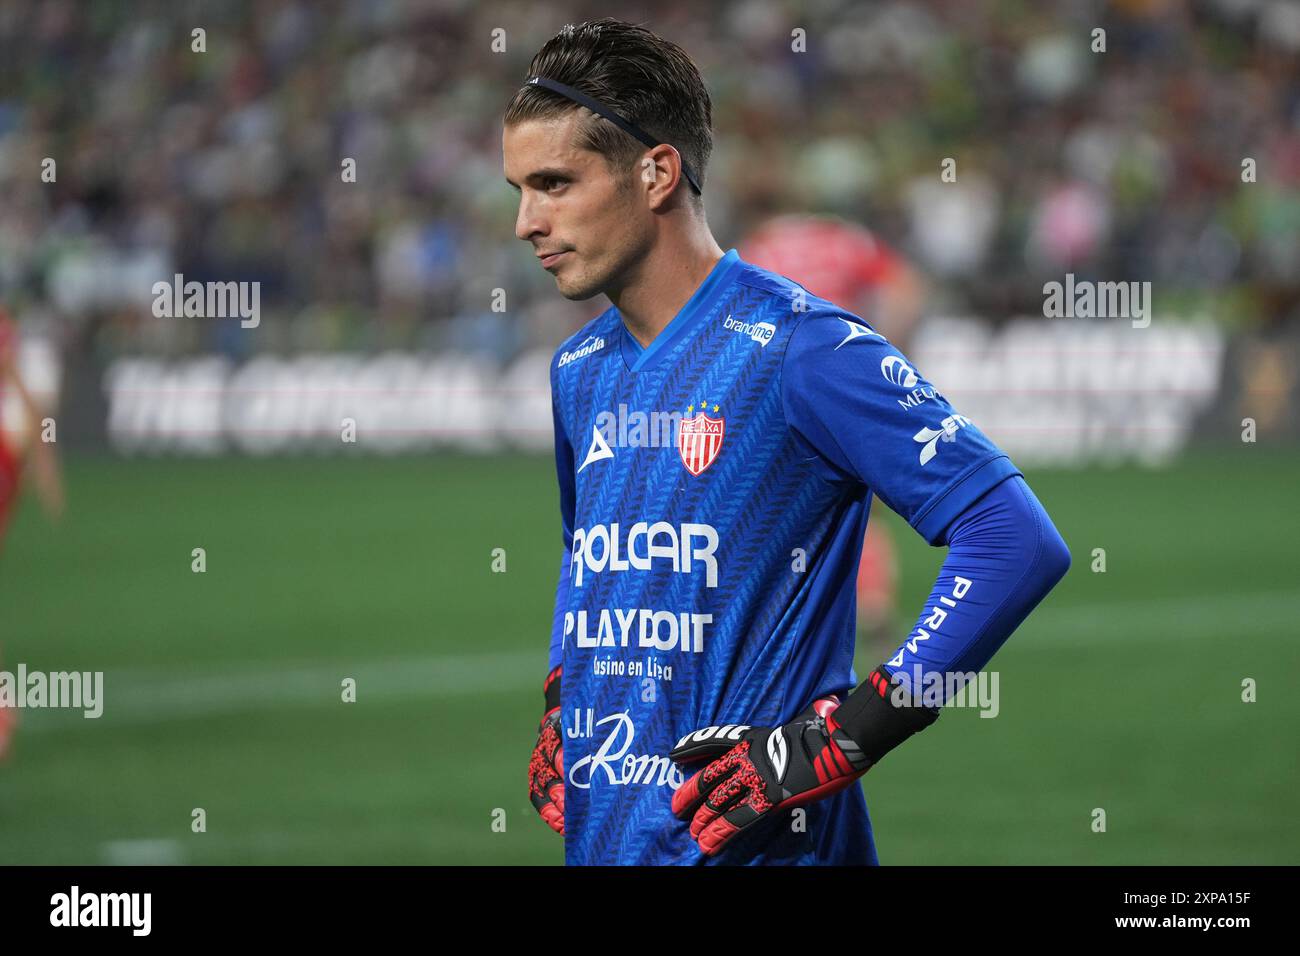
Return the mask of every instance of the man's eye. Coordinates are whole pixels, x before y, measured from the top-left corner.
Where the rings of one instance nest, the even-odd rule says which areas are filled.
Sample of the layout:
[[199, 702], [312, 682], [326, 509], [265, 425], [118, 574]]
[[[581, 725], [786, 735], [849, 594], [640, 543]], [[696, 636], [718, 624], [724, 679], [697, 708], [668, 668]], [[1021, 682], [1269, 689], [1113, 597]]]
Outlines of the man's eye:
[[558, 177], [548, 177], [543, 180], [543, 187], [545, 191], [552, 191], [553, 188], [560, 187], [566, 184], [568, 181]]

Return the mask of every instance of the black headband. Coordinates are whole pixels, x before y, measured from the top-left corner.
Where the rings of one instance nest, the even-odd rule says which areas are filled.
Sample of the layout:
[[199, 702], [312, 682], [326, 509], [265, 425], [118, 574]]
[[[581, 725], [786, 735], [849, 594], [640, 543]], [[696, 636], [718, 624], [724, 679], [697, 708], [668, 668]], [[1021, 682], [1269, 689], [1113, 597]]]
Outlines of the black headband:
[[[620, 115], [612, 109], [569, 86], [544, 77], [534, 76], [528, 79], [526, 85], [540, 86], [553, 91], [604, 117], [648, 147], [652, 148], [663, 144], [643, 130]], [[682, 173], [696, 194], [702, 194], [698, 179], [683, 158], [681, 162]]]

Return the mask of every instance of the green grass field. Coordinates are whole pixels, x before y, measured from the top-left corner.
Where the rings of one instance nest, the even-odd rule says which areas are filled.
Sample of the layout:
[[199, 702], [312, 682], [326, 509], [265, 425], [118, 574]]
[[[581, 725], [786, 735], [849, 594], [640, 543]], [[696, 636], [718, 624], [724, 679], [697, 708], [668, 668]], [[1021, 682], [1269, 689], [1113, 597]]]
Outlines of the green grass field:
[[[563, 847], [528, 805], [524, 775], [539, 712], [559, 543], [554, 476], [548, 458], [74, 460], [68, 464], [69, 513], [53, 529], [28, 497], [0, 554], [0, 669], [104, 670], [105, 715], [94, 721], [66, 711], [25, 710], [10, 759], [0, 767], [0, 863], [560, 863]], [[1029, 480], [1072, 548], [1073, 570], [993, 662], [1000, 674], [1001, 714], [992, 721], [958, 709], [863, 778], [883, 863], [1294, 864], [1300, 861], [1295, 795], [1300, 789], [1300, 623], [1295, 494], [1300, 455], [1244, 447], [1221, 455], [1193, 455], [1171, 470], [1116, 469], [1030, 473]], [[943, 557], [888, 514], [901, 548], [906, 633]], [[1243, 678], [1258, 681], [1258, 702], [1240, 701]], [[356, 704], [339, 699], [344, 677], [357, 680]], [[191, 551], [206, 549], [207, 573], [191, 572]], [[1094, 807], [1107, 811], [1107, 832], [1090, 830]], [[506, 549], [507, 573], [492, 573], [494, 548]], [[1093, 548], [1106, 549], [1106, 573], [1091, 571]], [[206, 833], [190, 831], [194, 807], [206, 811]], [[497, 808], [504, 810], [505, 833], [491, 826]]]

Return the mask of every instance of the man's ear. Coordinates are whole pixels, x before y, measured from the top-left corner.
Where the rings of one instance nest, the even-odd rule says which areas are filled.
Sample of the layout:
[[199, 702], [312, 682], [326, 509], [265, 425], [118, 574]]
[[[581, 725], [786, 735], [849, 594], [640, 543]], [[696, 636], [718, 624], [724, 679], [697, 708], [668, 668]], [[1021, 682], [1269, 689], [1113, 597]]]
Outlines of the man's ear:
[[638, 185], [646, 190], [651, 209], [657, 210], [667, 202], [683, 179], [680, 154], [673, 146], [666, 144], [659, 144], [648, 151], [641, 160], [638, 175]]

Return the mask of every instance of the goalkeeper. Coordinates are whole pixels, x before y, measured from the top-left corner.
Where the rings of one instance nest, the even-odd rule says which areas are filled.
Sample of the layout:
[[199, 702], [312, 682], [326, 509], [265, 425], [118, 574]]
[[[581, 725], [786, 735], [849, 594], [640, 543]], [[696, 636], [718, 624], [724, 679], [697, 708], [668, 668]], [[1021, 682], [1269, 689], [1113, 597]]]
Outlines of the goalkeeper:
[[[710, 98], [694, 65], [681, 49], [637, 25], [603, 20], [566, 27], [540, 50], [505, 116], [503, 148], [506, 179], [520, 195], [515, 228], [567, 299], [606, 295], [613, 304], [558, 347], [550, 371], [562, 542], [542, 723], [529, 767], [530, 798], [544, 821], [563, 836], [568, 864], [874, 864], [878, 860], [863, 790], [853, 783], [893, 749], [934, 722], [950, 681], [978, 671], [1069, 568], [1069, 550], [1013, 462], [889, 341], [854, 314], [720, 248], [707, 225], [703, 199], [712, 140]], [[860, 682], [854, 673], [854, 583], [872, 498], [878, 497], [930, 544], [948, 549], [932, 593], [903, 644]]]

